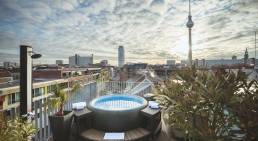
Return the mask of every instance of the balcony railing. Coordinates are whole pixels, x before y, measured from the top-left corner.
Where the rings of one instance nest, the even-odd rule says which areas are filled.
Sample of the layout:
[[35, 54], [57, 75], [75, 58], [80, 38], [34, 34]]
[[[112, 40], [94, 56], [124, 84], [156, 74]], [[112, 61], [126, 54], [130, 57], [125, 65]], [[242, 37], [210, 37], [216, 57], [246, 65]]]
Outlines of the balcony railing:
[[[104, 82], [88, 81], [84, 85], [77, 93], [68, 95], [68, 100], [66, 104], [65, 105], [65, 110], [72, 110], [72, 103], [81, 102], [85, 101], [84, 102], [88, 103], [93, 99], [100, 96], [104, 95], [113, 94], [132, 94], [142, 96], [147, 93], [150, 93], [152, 90], [152, 85], [151, 81], [147, 80], [145, 80], [141, 82], [120, 82], [116, 81]], [[34, 110], [33, 112], [35, 116], [33, 121], [35, 124], [36, 128], [38, 128], [38, 131], [35, 137], [35, 141], [47, 141], [51, 136], [51, 132], [49, 123], [48, 116], [53, 114], [57, 112], [57, 109], [49, 109], [47, 105], [49, 97], [42, 97], [42, 99], [36, 99], [32, 102], [34, 102]]]

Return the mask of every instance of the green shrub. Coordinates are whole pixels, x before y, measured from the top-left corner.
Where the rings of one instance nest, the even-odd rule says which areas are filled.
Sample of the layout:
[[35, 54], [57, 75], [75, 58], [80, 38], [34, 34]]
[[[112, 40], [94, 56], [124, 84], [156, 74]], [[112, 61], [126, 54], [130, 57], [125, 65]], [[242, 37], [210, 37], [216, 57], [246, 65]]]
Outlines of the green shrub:
[[257, 141], [258, 139], [258, 85], [257, 81], [253, 80], [254, 81], [245, 81], [242, 84], [240, 91], [236, 94], [231, 103], [231, 107], [238, 120], [238, 122], [236, 123], [239, 128], [241, 128], [243, 134], [244, 133], [245, 134], [244, 139], [248, 141]]
[[37, 131], [37, 130], [33, 125], [33, 124], [19, 118], [16, 118], [12, 120], [7, 120], [3, 114], [4, 113], [0, 113], [0, 141], [26, 141], [31, 140], [31, 138]]
[[[191, 69], [178, 72], [174, 79], [169, 80], [157, 88], [157, 94], [156, 99], [160, 104], [164, 111], [168, 116], [170, 126], [183, 131], [191, 138], [205, 141], [209, 140], [211, 141], [226, 140], [224, 141], [232, 140], [232, 127], [237, 126], [241, 128], [246, 136], [252, 136], [247, 138], [255, 138], [257, 141], [257, 134], [253, 131], [257, 131], [258, 123], [257, 108], [258, 110], [257, 89], [257, 83], [254, 81], [249, 82], [246, 75], [240, 71], [236, 73], [221, 70], [213, 72], [211, 71], [196, 71]], [[252, 84], [253, 90], [250, 89]]]

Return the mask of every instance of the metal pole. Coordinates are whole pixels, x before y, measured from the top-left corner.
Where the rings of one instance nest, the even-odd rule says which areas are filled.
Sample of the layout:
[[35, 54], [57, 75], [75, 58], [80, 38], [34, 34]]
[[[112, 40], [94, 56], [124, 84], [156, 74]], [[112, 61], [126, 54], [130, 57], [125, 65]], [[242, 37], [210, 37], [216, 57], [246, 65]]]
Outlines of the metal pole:
[[21, 45], [20, 48], [20, 116], [26, 115], [29, 112], [31, 112], [32, 96], [32, 60], [31, 56], [32, 52], [32, 47], [24, 45]]
[[[89, 84], [90, 86], [90, 97], [88, 102], [91, 101], [92, 97], [91, 94], [92, 96], [91, 84], [91, 80], [87, 85]], [[92, 76], [93, 75], [90, 75], [90, 80]]]
[[165, 69], [165, 80], [167, 80], [167, 69]]

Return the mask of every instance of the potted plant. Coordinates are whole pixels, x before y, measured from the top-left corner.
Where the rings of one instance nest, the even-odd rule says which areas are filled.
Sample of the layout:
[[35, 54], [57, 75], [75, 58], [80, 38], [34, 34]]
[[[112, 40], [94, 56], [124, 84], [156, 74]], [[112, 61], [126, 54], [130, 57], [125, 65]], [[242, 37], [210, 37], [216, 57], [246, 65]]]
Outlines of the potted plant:
[[[66, 111], [64, 110], [64, 106], [67, 100], [67, 92], [62, 89], [57, 85], [56, 84], [56, 88], [54, 91], [54, 96], [50, 98], [49, 99], [49, 104], [51, 108], [55, 108], [58, 109], [57, 113], [54, 114], [49, 116], [50, 125], [52, 132], [54, 141], [68, 141], [70, 137], [70, 131], [73, 114], [73, 112], [71, 111]], [[80, 86], [79, 84], [75, 84], [72, 89], [72, 93], [73, 93], [78, 90]]]

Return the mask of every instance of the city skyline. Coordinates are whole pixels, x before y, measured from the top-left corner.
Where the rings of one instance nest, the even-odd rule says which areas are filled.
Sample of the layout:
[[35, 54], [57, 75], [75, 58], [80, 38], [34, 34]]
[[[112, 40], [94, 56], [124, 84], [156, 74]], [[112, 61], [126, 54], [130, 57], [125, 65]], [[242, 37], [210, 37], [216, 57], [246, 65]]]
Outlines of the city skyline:
[[[188, 10], [188, 0], [138, 0], [132, 1], [122, 0], [88, 1], [90, 0], [50, 1], [36, 1], [32, 2], [27, 0], [16, 1], [0, 0], [0, 60], [7, 61], [18, 60], [19, 50], [19, 44], [28, 44], [32, 46], [34, 50], [42, 54], [41, 63], [49, 62], [53, 63], [58, 59], [68, 60], [68, 57], [76, 53], [83, 55], [94, 54], [94, 60], [99, 60], [107, 59], [112, 64], [117, 64], [117, 50], [119, 45], [125, 46], [126, 62], [131, 62], [164, 63], [167, 59], [186, 60], [188, 55], [188, 31], [184, 24], [187, 22]], [[191, 14], [195, 24], [192, 30], [193, 46], [192, 45], [193, 59], [213, 59], [230, 58], [235, 54], [238, 58], [242, 58], [246, 47], [248, 49], [250, 57], [254, 57], [254, 31], [258, 29], [258, 0], [243, 0], [227, 1], [213, 0], [209, 1], [199, 0], [192, 0], [191, 9]]]

